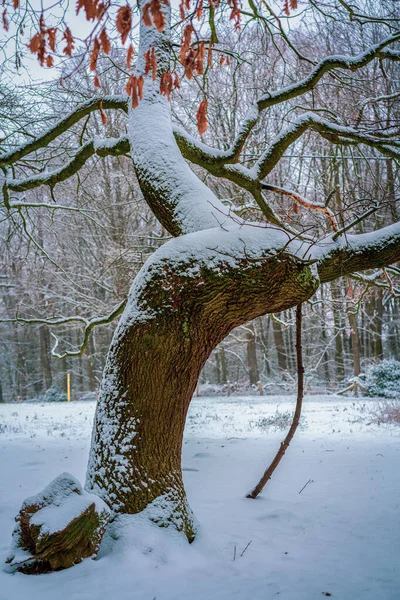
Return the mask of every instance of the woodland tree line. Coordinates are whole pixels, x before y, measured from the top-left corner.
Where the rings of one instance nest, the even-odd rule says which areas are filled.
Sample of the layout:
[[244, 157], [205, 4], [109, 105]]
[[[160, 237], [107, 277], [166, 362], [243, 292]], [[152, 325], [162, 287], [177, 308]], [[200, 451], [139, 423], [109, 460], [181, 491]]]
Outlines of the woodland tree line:
[[[65, 388], [66, 372], [70, 373], [75, 394], [98, 389], [115, 322], [94, 328], [82, 355], [57, 359], [50, 354], [58, 339], [56, 352], [73, 351], [82, 343], [82, 325], [77, 321], [58, 326], [12, 322], [16, 315], [25, 319], [106, 315], [127, 296], [130, 283], [150, 253], [170, 238], [144, 202], [127, 155], [91, 158], [76, 176], [47, 187], [17, 191], [13, 199], [65, 206], [65, 210], [15, 208], [8, 221], [5, 208], [1, 206], [0, 301], [0, 400], [10, 401], [38, 396], [55, 383]], [[304, 308], [304, 359], [309, 389], [335, 388], [384, 358], [400, 359], [400, 302], [396, 282], [400, 270], [392, 266], [383, 274], [343, 278], [322, 286]], [[300, 196], [326, 202], [340, 225], [354, 220], [354, 234], [374, 230], [399, 220], [399, 166], [395, 158], [385, 157], [372, 147], [338, 146], [327, 137], [306, 133], [286, 152], [269, 178], [277, 187], [294, 186]], [[208, 81], [209, 117], [210, 128], [204, 139], [214, 147], [228, 148], [250, 99], [259, 95], [260, 91], [285, 81], [285, 60], [297, 63], [297, 78], [310, 69], [306, 61], [293, 53], [281, 37], [265, 36], [259, 24], [249, 24], [231, 47], [228, 28], [224, 42], [223, 66], [210, 73]], [[295, 308], [279, 314], [263, 316], [233, 331], [213, 352], [202, 373], [200, 383], [264, 382], [267, 393], [295, 382]], [[62, 71], [63, 88], [56, 81], [38, 85], [11, 84], [14, 65], [3, 65], [0, 82], [1, 150], [5, 151], [54, 123], [54, 115], [71, 111], [78, 104], [96, 94], [90, 79], [87, 64], [79, 65], [68, 62]], [[338, 109], [350, 119], [367, 119], [383, 136], [400, 126], [398, 63], [372, 62], [364, 69], [363, 76], [352, 86], [352, 74], [341, 72], [330, 76], [314, 91], [323, 114], [334, 120]], [[111, 137], [124, 128], [124, 114], [110, 111], [106, 125], [99, 112], [89, 114], [84, 124], [61, 136], [56, 153], [53, 147], [36, 158], [25, 159], [27, 172], [49, 170], [65, 163], [75, 147], [89, 136]], [[362, 26], [357, 37], [345, 26], [335, 23], [334, 34], [322, 14], [310, 30], [305, 23], [292, 32], [298, 53], [330, 54], [339, 46], [343, 53], [355, 54], [364, 44]], [[282, 221], [319, 236], [329, 231], [329, 221], [320, 212], [305, 209], [295, 198], [271, 193], [269, 199]], [[275, 106], [263, 117], [246, 160], [250, 166], [271, 136], [278, 134], [290, 111], [302, 105], [297, 99]], [[225, 179], [218, 179], [194, 167], [221, 199], [243, 216], [255, 216], [258, 210], [248, 193]], [[174, 120], [191, 133], [196, 131], [195, 115], [198, 98], [193, 88], [183, 83], [173, 102]], [[119, 67], [124, 58], [117, 48], [99, 60], [104, 95], [120, 94], [125, 86]], [[382, 24], [369, 24], [365, 47], [382, 38]], [[375, 203], [381, 208], [359, 222], [356, 220]]]

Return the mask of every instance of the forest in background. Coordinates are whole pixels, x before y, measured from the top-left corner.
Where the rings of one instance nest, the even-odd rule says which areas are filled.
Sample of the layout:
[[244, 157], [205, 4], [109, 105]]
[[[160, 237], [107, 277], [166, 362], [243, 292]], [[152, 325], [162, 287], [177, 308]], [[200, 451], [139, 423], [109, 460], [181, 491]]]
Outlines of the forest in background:
[[[6, 207], [0, 206], [0, 319], [0, 401], [32, 398], [42, 394], [54, 383], [65, 390], [67, 373], [71, 373], [71, 384], [75, 395], [98, 388], [115, 322], [94, 328], [81, 356], [58, 359], [50, 355], [57, 339], [57, 352], [74, 351], [83, 341], [83, 326], [79, 321], [50, 327], [44, 323], [22, 324], [14, 318], [50, 320], [57, 316], [89, 318], [110, 313], [127, 295], [132, 280], [150, 253], [170, 238], [144, 203], [128, 156], [91, 158], [76, 176], [50, 187], [42, 187], [14, 194], [14, 202], [23, 197], [26, 202], [64, 205], [65, 210], [17, 209], [6, 221]], [[385, 358], [400, 359], [400, 303], [396, 280], [400, 269], [395, 267], [355, 278], [343, 278], [321, 287], [304, 309], [304, 359], [309, 391], [343, 388], [348, 379]], [[353, 221], [353, 233], [373, 231], [400, 219], [399, 166], [394, 158], [385, 157], [371, 147], [338, 146], [329, 139], [309, 132], [293, 145], [273, 171], [270, 181], [282, 188], [289, 187], [311, 200], [327, 203], [340, 225]], [[226, 34], [224, 65], [209, 75], [209, 132], [203, 138], [216, 148], [227, 149], [254, 98], [270, 87], [290, 84], [284, 65], [297, 63], [297, 77], [309, 70], [309, 65], [278, 38], [267, 37], [258, 25], [249, 25], [229, 50], [229, 30]], [[281, 314], [264, 316], [232, 332], [210, 356], [199, 383], [263, 382], [266, 392], [292, 386], [295, 380], [294, 309]], [[13, 65], [3, 66], [0, 82], [1, 150], [8, 150], [38, 134], [83, 101], [95, 96], [87, 64], [70, 64], [62, 74], [63, 88], [57, 82], [24, 86], [11, 84]], [[384, 136], [400, 127], [400, 116], [397, 62], [383, 66], [376, 60], [363, 69], [363, 76], [352, 86], [352, 73], [333, 74], [314, 92], [323, 112], [334, 120], [339, 108], [350, 120], [365, 119]], [[318, 56], [337, 52], [355, 54], [383, 36], [380, 23], [368, 24], [368, 31], [335, 27], [334, 37], [322, 16], [311, 28], [304, 22], [295, 30], [296, 48]], [[96, 135], [111, 137], [124, 129], [125, 114], [111, 112], [105, 125], [99, 112], [90, 114], [84, 122], [59, 138], [59, 144], [25, 160], [26, 172], [51, 170], [62, 164], [82, 142]], [[272, 193], [268, 197], [281, 219], [301, 231], [320, 236], [330, 232], [330, 223], [323, 213], [304, 208], [296, 199]], [[248, 166], [261, 154], [267, 140], [278, 134], [299, 101], [278, 105], [264, 116], [246, 152]], [[225, 180], [218, 179], [196, 168], [219, 197], [243, 216], [254, 216], [259, 209], [248, 193]], [[174, 121], [191, 133], [196, 132], [195, 114], [199, 96], [193, 87], [184, 82], [173, 98]], [[120, 94], [124, 88], [121, 52], [116, 47], [109, 56], [99, 59], [103, 94]], [[375, 204], [379, 209], [357, 222]], [[15, 177], [24, 177], [23, 165]]]

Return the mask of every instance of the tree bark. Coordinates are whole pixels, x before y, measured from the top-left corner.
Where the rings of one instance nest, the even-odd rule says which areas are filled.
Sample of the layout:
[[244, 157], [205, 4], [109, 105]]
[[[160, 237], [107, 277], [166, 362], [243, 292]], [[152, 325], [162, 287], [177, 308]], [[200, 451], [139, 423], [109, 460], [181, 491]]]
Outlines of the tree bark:
[[[235, 327], [268, 312], [280, 312], [310, 297], [319, 285], [315, 270], [285, 250], [288, 238], [283, 234], [281, 251], [276, 252], [276, 239], [273, 253], [260, 247], [258, 255], [265, 258], [253, 260], [246, 249], [255, 236], [253, 228], [238, 228], [233, 231], [219, 230], [214, 236], [224, 241], [224, 246], [206, 231], [172, 240], [155, 252], [143, 268], [131, 289], [129, 300], [113, 339], [100, 391], [90, 455], [86, 487], [105, 500], [115, 513], [136, 513], [146, 509], [149, 518], [163, 526], [172, 524], [192, 541], [195, 534], [195, 523], [187, 502], [182, 480], [181, 463], [182, 440], [187, 411], [203, 365], [213, 349]], [[265, 244], [270, 233], [266, 230], [261, 233]], [[238, 231], [242, 242], [237, 244]]]
[[40, 349], [40, 357], [41, 369], [43, 374], [44, 382], [44, 386], [45, 390], [49, 389], [52, 384], [52, 373], [50, 359], [50, 335], [49, 330], [47, 326], [44, 325], [39, 327]]
[[257, 359], [256, 346], [254, 325], [251, 323], [247, 325], [247, 359], [249, 378], [250, 385], [256, 385], [259, 380], [259, 373]]
[[283, 372], [287, 370], [287, 358], [286, 356], [284, 342], [282, 328], [281, 324], [277, 321], [273, 319], [272, 325], [273, 323], [273, 331], [275, 344], [276, 348], [278, 363], [279, 371]]

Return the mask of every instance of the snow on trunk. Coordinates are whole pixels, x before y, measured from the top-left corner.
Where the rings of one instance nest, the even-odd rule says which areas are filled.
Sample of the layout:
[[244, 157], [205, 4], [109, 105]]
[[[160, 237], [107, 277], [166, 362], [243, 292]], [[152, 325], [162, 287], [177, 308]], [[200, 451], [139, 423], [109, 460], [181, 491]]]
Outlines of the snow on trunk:
[[[172, 235], [178, 235], [214, 227], [229, 221], [228, 210], [205, 184], [197, 177], [183, 158], [174, 138], [170, 106], [166, 96], [160, 94], [160, 73], [170, 70], [170, 7], [162, 4], [167, 20], [167, 26], [163, 32], [159, 32], [155, 27], [148, 27], [141, 22], [139, 56], [136, 68], [136, 75], [144, 74], [145, 64], [144, 54], [155, 47], [158, 67], [158, 75], [153, 82], [151, 73], [145, 76], [144, 95], [137, 108], [129, 110], [129, 122], [128, 131], [135, 168], [142, 191], [146, 200], [156, 216]], [[141, 0], [141, 8], [146, 0]]]
[[151, 520], [162, 526], [172, 525], [192, 540], [196, 529], [182, 481], [181, 458], [182, 442], [187, 411], [203, 365], [214, 348], [233, 328], [262, 314], [283, 310], [308, 299], [319, 285], [316, 269], [303, 258], [305, 249], [300, 241], [291, 240], [287, 234], [276, 229], [233, 226], [229, 230], [215, 229], [189, 234], [170, 241], [153, 254], [139, 273], [130, 291], [129, 298], [111, 345], [100, 390], [88, 467], [86, 487], [105, 500], [115, 513], [133, 514], [145, 511]]

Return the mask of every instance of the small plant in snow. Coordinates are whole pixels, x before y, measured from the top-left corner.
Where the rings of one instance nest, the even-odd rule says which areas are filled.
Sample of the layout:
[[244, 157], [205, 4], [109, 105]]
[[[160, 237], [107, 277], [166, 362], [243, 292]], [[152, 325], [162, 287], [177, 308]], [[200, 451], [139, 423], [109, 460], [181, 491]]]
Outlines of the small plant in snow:
[[367, 375], [365, 386], [367, 391], [368, 396], [380, 396], [392, 399], [400, 399], [400, 362], [395, 360], [384, 360], [379, 364], [371, 368]]
[[[266, 417], [261, 417], [256, 421], [252, 421], [250, 424], [251, 427], [260, 429], [262, 431], [267, 431], [271, 429], [282, 430], [288, 429], [290, 426], [293, 418], [293, 414], [290, 411], [280, 412], [277, 410], [274, 415]], [[304, 427], [304, 418], [301, 418], [300, 427]]]
[[43, 397], [43, 401], [46, 402], [62, 402], [67, 401], [67, 394], [56, 385], [54, 383], [46, 392]]
[[373, 412], [373, 421], [379, 424], [383, 423], [400, 425], [400, 403], [394, 400], [390, 401], [379, 402], [376, 406], [376, 408]]

